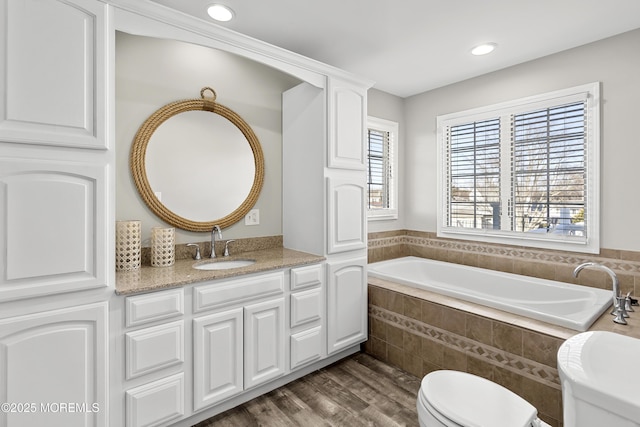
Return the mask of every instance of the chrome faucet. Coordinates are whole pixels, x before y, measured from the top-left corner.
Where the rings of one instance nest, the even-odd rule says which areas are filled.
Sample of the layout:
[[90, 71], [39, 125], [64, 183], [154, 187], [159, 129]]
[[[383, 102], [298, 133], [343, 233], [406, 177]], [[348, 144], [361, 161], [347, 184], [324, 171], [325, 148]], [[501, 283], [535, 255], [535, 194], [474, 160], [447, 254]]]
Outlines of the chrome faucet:
[[219, 226], [218, 225], [214, 225], [211, 232], [211, 253], [210, 258], [216, 258], [215, 250], [216, 232], [219, 239], [222, 239], [222, 232]]
[[621, 296], [620, 293], [619, 281], [616, 274], [609, 268], [601, 264], [590, 262], [585, 262], [576, 267], [573, 272], [573, 276], [577, 278], [581, 270], [587, 267], [592, 267], [606, 272], [612, 278], [613, 300], [614, 310], [610, 313], [616, 316], [613, 321], [620, 324], [628, 324], [623, 318], [629, 317], [625, 309], [625, 297]]

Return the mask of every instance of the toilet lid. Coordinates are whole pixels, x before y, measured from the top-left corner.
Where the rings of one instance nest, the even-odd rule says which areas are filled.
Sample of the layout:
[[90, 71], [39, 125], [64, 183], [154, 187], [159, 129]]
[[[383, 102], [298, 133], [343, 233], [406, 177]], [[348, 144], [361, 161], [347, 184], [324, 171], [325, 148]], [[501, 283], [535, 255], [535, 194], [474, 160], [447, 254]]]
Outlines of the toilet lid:
[[467, 373], [456, 371], [441, 370], [432, 372], [423, 378], [420, 391], [423, 398], [427, 400], [434, 409], [449, 420], [466, 427], [529, 427], [537, 417], [537, 410], [530, 403], [503, 387], [486, 379]]

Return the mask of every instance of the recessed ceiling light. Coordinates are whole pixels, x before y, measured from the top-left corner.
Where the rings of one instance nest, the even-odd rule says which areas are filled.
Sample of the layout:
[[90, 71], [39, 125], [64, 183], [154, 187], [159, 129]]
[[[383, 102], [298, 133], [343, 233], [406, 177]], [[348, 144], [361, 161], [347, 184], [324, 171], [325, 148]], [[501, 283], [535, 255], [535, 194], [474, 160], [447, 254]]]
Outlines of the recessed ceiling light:
[[219, 4], [214, 4], [209, 6], [207, 10], [208, 15], [213, 19], [218, 21], [225, 22], [230, 21], [234, 17], [234, 13], [229, 7]]
[[474, 47], [471, 51], [471, 53], [478, 56], [487, 54], [491, 52], [495, 49], [497, 45], [494, 43], [485, 43]]

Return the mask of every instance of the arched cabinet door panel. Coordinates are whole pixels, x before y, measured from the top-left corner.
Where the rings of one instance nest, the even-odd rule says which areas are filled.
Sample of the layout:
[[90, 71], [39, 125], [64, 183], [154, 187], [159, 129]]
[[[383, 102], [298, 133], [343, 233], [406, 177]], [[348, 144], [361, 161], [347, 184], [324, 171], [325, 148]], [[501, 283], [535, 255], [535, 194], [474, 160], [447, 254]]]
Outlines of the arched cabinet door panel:
[[[0, 401], [9, 403], [22, 404], [22, 411], [0, 412], [0, 425], [8, 427], [31, 426], [106, 427], [107, 353], [107, 325], [108, 307], [107, 302], [93, 304], [27, 315], [0, 320]], [[30, 405], [26, 410], [24, 404]]]
[[334, 171], [327, 180], [328, 201], [327, 205], [328, 213], [328, 245], [327, 252], [330, 254], [366, 248], [366, 212], [364, 203], [366, 195], [366, 187], [363, 174], [358, 172], [342, 171]]
[[0, 158], [0, 199], [7, 202], [0, 204], [0, 238], [5, 244], [0, 247], [0, 301], [106, 286], [106, 264], [103, 260], [106, 253], [106, 220], [104, 215], [106, 200], [106, 166], [81, 163]]
[[106, 66], [108, 56], [107, 7], [105, 3], [92, 0], [0, 0], [0, 60], [0, 90], [6, 97], [0, 105], [0, 140], [21, 143], [103, 149], [107, 148], [105, 103], [107, 94]]
[[333, 168], [340, 168], [356, 170], [366, 170], [365, 148], [364, 144], [365, 140], [364, 136], [366, 119], [366, 89], [336, 79], [330, 78], [328, 88], [328, 127], [329, 131], [328, 146], [328, 167]]
[[327, 261], [327, 321], [328, 355], [365, 341], [367, 337], [367, 274], [366, 269], [367, 261], [366, 257], [338, 261]]

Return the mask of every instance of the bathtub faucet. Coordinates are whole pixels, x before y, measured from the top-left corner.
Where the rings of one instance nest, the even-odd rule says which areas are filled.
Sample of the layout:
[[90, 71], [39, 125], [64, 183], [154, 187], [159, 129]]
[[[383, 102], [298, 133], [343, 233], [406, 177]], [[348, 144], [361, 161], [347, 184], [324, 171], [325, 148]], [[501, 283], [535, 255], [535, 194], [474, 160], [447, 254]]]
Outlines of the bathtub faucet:
[[620, 324], [627, 324], [625, 319], [628, 315], [625, 309], [625, 298], [620, 295], [619, 281], [616, 274], [609, 268], [600, 264], [592, 262], [585, 262], [576, 267], [573, 272], [573, 276], [577, 278], [581, 270], [587, 267], [592, 267], [606, 272], [612, 278], [613, 300], [614, 310], [610, 313], [616, 316], [613, 321]]

